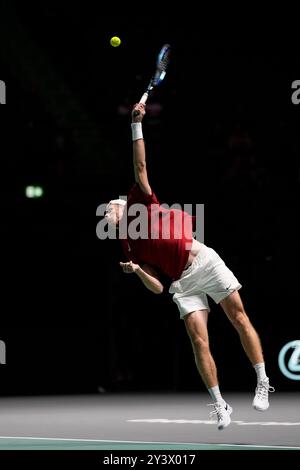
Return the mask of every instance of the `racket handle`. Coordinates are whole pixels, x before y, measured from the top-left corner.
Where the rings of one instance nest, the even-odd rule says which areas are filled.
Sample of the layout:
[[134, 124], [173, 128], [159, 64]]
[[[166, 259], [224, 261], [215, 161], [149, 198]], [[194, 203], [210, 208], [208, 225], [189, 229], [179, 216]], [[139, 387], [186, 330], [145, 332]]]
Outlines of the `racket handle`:
[[140, 103], [145, 104], [148, 98], [148, 94], [149, 93], [145, 92], [139, 102]]
[[[148, 94], [146, 91], [142, 96], [139, 102], [140, 103], [145, 104], [148, 98]], [[134, 116], [138, 116], [139, 115], [139, 111], [134, 111]]]

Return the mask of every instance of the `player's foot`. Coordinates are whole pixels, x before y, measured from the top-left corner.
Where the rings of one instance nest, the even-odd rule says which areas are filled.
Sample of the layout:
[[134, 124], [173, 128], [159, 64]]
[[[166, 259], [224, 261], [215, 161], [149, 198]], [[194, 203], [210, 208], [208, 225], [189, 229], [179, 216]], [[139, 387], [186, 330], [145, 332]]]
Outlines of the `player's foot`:
[[208, 406], [213, 406], [215, 410], [211, 412], [210, 415], [211, 418], [217, 417], [218, 424], [218, 428], [219, 430], [223, 430], [225, 428], [230, 424], [231, 420], [230, 416], [233, 410], [232, 409], [228, 404], [224, 402], [224, 403], [217, 402]]
[[258, 383], [255, 392], [255, 396], [253, 402], [253, 407], [258, 411], [264, 411], [268, 409], [269, 407], [269, 403], [268, 396], [269, 392], [272, 393], [275, 391], [274, 387], [270, 386], [269, 383], [269, 379], [267, 378]]

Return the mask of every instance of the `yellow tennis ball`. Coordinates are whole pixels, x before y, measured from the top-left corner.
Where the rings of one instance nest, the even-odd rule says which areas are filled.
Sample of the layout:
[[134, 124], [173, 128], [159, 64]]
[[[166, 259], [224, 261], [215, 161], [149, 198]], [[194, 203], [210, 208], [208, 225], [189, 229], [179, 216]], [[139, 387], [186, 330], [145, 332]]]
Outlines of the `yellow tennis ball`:
[[110, 41], [111, 46], [116, 47], [118, 47], [121, 43], [121, 41], [119, 37], [115, 36], [111, 38]]

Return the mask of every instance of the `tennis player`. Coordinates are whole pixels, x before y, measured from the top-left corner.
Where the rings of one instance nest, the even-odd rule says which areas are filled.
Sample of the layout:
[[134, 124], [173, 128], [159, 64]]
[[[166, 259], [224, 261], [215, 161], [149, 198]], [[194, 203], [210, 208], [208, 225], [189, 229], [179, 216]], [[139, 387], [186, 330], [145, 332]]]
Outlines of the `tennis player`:
[[[211, 297], [215, 303], [219, 304], [238, 333], [243, 347], [257, 375], [257, 384], [253, 401], [254, 410], [264, 411], [269, 408], [269, 393], [275, 390], [269, 384], [269, 379], [266, 374], [263, 354], [260, 339], [245, 311], [239, 292], [241, 284], [217, 253], [211, 248], [193, 238], [192, 217], [184, 211], [168, 210], [161, 206], [149, 183], [147, 174], [145, 146], [143, 138], [142, 121], [145, 114], [145, 106], [139, 103], [134, 106], [132, 112], [133, 168], [134, 166], [135, 183], [128, 195], [127, 202], [120, 199], [113, 200], [107, 205], [105, 217], [108, 223], [119, 228], [126, 218], [126, 227], [134, 219], [129, 210], [136, 204], [142, 205], [146, 209], [148, 226], [147, 237], [135, 239], [127, 234], [127, 238], [121, 240], [124, 252], [128, 261], [119, 263], [124, 273], [134, 273], [150, 291], [156, 294], [162, 293], [164, 287], [160, 279], [161, 272], [172, 280], [169, 290], [180, 312], [180, 318], [184, 320], [187, 332], [190, 338], [198, 370], [212, 400], [213, 409], [211, 416], [216, 417], [219, 431], [225, 428], [231, 423], [232, 407], [224, 400], [219, 388], [216, 365], [210, 350], [207, 324], [209, 309], [207, 296]], [[178, 237], [179, 229], [182, 233]], [[167, 229], [163, 224], [168, 224]]]

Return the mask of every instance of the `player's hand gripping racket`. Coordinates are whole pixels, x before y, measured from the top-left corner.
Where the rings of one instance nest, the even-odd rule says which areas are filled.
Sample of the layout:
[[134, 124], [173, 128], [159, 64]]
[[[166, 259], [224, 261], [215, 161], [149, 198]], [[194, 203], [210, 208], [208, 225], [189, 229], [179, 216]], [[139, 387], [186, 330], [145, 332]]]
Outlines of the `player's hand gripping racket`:
[[[148, 86], [145, 92], [140, 99], [139, 103], [145, 104], [149, 96], [157, 86], [159, 86], [165, 77], [167, 68], [169, 63], [170, 55], [170, 50], [171, 48], [169, 44], [165, 44], [161, 49], [158, 55], [156, 65], [156, 70], [150, 81]], [[137, 116], [139, 113], [139, 111], [134, 111], [134, 115]]]

